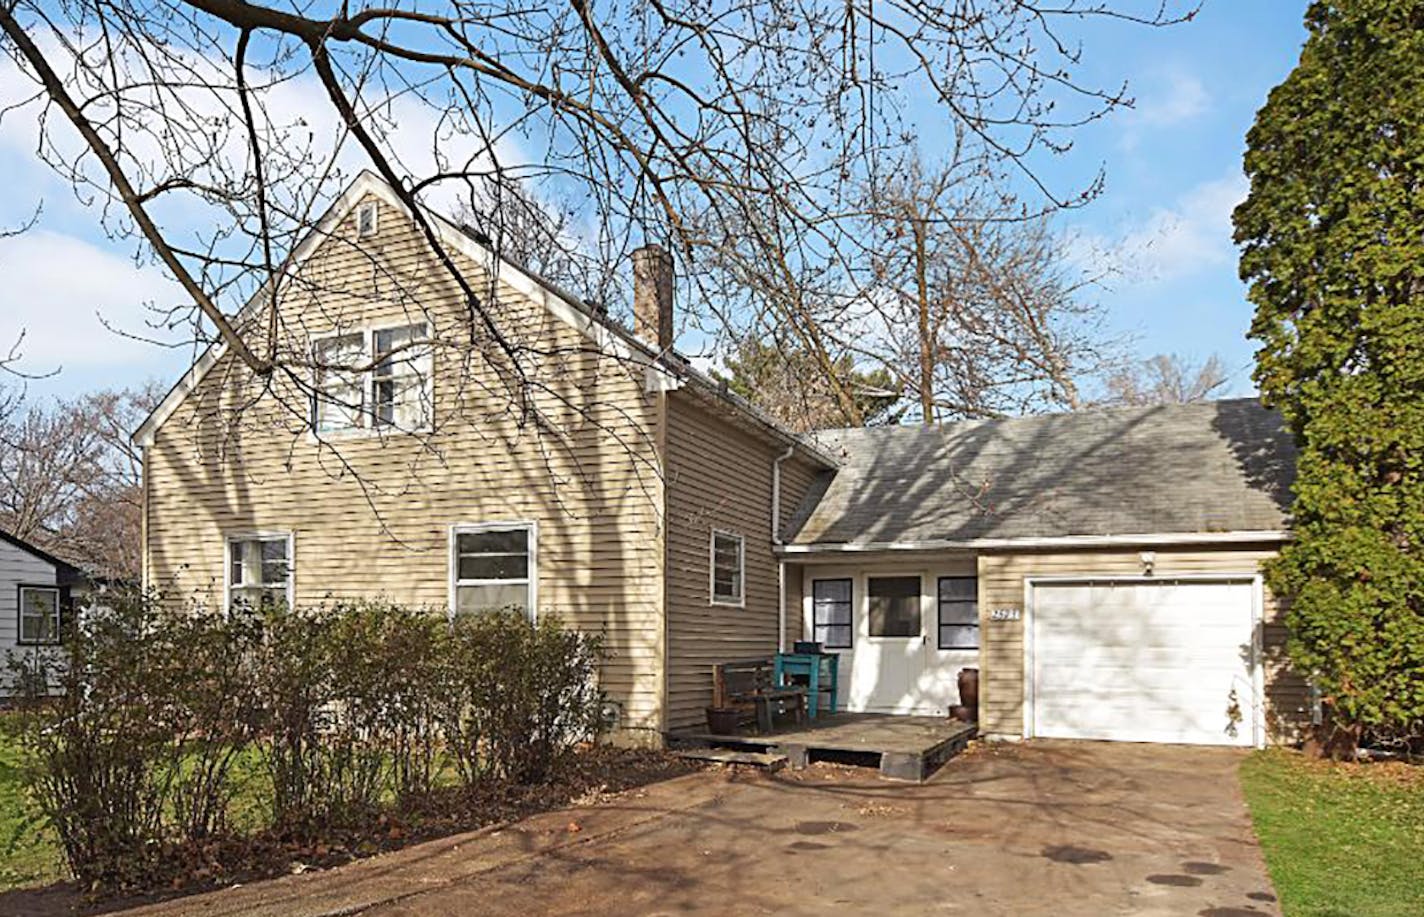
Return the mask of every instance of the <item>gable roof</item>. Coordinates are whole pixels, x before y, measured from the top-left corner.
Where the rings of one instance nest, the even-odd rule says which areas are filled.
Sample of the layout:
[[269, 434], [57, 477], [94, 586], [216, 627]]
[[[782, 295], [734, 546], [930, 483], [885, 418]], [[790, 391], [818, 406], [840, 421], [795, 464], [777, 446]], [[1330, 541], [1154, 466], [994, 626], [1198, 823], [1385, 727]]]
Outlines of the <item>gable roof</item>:
[[[648, 384], [664, 390], [678, 389], [687, 381], [731, 406], [738, 415], [765, 434], [788, 446], [793, 446], [824, 467], [834, 467], [834, 461], [811, 444], [780, 426], [758, 409], [692, 367], [684, 357], [673, 352], [661, 353], [601, 311], [507, 257], [497, 257], [490, 247], [438, 212], [423, 208], [441, 243], [464, 255], [590, 339], [603, 352], [625, 361], [637, 354], [649, 368]], [[301, 265], [331, 236], [362, 200], [371, 195], [410, 218], [410, 211], [388, 183], [370, 171], [362, 171], [293, 250], [281, 270], [290, 271]], [[140, 446], [151, 445], [156, 432], [228, 350], [221, 339], [208, 347], [137, 429], [131, 439]], [[265, 285], [242, 306], [233, 322], [235, 326], [255, 313], [266, 300], [268, 289]]]
[[20, 538], [0, 528], [0, 540], [28, 553], [37, 558], [55, 567], [56, 573], [56, 582], [61, 585], [68, 585], [84, 579], [84, 574], [79, 568]]
[[1213, 402], [967, 422], [928, 427], [891, 427], [827, 431], [817, 435], [822, 446], [843, 461], [839, 472], [826, 483], [822, 497], [803, 510], [804, 522], [791, 540], [789, 551], [989, 546], [1003, 542], [1120, 539], [1125, 542], [1280, 540], [1288, 525], [1289, 491], [1294, 478], [1295, 448], [1277, 413], [1263, 408], [1256, 399], [1232, 399]]

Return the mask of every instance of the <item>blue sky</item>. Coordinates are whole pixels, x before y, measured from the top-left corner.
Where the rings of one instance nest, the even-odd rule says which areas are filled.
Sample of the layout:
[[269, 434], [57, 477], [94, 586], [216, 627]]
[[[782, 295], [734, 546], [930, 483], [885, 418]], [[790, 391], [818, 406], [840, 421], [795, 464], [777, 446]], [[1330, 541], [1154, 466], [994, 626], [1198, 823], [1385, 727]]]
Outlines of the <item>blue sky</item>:
[[[1138, 354], [1177, 353], [1199, 360], [1219, 352], [1232, 376], [1226, 394], [1249, 394], [1252, 346], [1244, 337], [1252, 313], [1239, 280], [1230, 235], [1230, 210], [1246, 193], [1240, 167], [1245, 134], [1268, 91], [1294, 67], [1302, 40], [1304, 0], [1209, 0], [1194, 22], [1166, 29], [1099, 23], [1085, 33], [1083, 72], [1086, 79], [1111, 88], [1126, 78], [1138, 107], [1078, 131], [1072, 152], [1043, 163], [1040, 172], [1062, 191], [1078, 189], [1102, 166], [1108, 178], [1105, 193], [1091, 205], [1063, 216], [1064, 227], [1108, 254], [1118, 272], [1099, 293], [1115, 333], [1131, 336]], [[144, 300], [171, 295], [171, 287], [156, 269], [132, 264], [132, 244], [113, 244], [96, 228], [93, 212], [34, 159], [31, 136], [11, 122], [0, 122], [0, 174], [6, 175], [6, 189], [0, 196], [0, 229], [19, 224], [43, 201], [39, 226], [22, 237], [0, 241], [0, 350], [24, 330], [26, 369], [59, 373], [29, 384], [34, 395], [66, 395], [92, 388], [138, 384], [153, 376], [171, 382], [193, 355], [127, 339], [104, 324], [146, 335]]]

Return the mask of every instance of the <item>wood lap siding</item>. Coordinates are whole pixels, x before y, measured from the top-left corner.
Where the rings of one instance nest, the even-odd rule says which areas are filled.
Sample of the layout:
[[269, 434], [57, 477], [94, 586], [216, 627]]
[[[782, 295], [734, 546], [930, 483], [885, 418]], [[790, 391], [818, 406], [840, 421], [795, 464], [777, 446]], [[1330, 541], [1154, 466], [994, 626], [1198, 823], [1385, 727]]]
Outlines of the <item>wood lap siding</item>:
[[[293, 531], [296, 603], [302, 606], [343, 598], [382, 597], [444, 613], [448, 605], [448, 531], [453, 523], [535, 519], [539, 525], [537, 566], [540, 613], [556, 612], [580, 629], [604, 634], [610, 656], [603, 670], [603, 686], [623, 707], [623, 726], [656, 731], [662, 676], [662, 491], [655, 440], [659, 414], [658, 396], [644, 394], [642, 369], [594, 352], [588, 339], [502, 282], [491, 306], [517, 343], [562, 351], [553, 357], [528, 357], [534, 379], [588, 412], [585, 420], [547, 393], [538, 402], [568, 432], [568, 437], [538, 436], [532, 423], [521, 425], [502, 396], [483, 396], [481, 385], [499, 391], [500, 378], [477, 352], [440, 346], [434, 356], [435, 433], [428, 436], [332, 435], [333, 449], [313, 443], [304, 417], [283, 412], [230, 354], [222, 358], [199, 387], [158, 431], [146, 457], [148, 581], [173, 596], [217, 603], [222, 599], [224, 534], [249, 530]], [[378, 235], [361, 254], [340, 238], [324, 243], [302, 269], [313, 290], [296, 290], [281, 304], [280, 317], [298, 335], [331, 333], [340, 319], [354, 328], [423, 320], [422, 312], [400, 302], [392, 275], [421, 284], [417, 297], [443, 341], [466, 335], [461, 297], [402, 215], [381, 203]], [[251, 402], [243, 424], [229, 432], [218, 419], [237, 405]], [[479, 268], [460, 257], [472, 287], [483, 295], [488, 286]], [[354, 214], [337, 231], [348, 238], [354, 233]]]
[[57, 581], [57, 573], [54, 565], [9, 542], [0, 540], [0, 697], [10, 693], [13, 675], [5, 664], [9, 654], [23, 655], [33, 651], [19, 645], [19, 585], [55, 586]]
[[[676, 392], [668, 398], [667, 443], [667, 491], [668, 729], [686, 728], [705, 722], [704, 708], [711, 703], [712, 667], [719, 662], [772, 655], [778, 648], [778, 573], [771, 532], [772, 462], [786, 450], [761, 439], [686, 392]], [[713, 528], [740, 533], [745, 539], [745, 608], [711, 605], [709, 591], [709, 539]], [[801, 503], [816, 471], [799, 455], [782, 463], [782, 525]], [[788, 610], [789, 620], [800, 614], [793, 605]]]
[[[990, 735], [1022, 736], [1025, 680], [1023, 621], [991, 621], [988, 616], [993, 608], [1024, 608], [1026, 576], [1137, 576], [1143, 572], [1138, 552], [1071, 552], [982, 553], [978, 559], [981, 626], [983, 630], [981, 708], [981, 730]], [[1304, 680], [1287, 667], [1284, 650], [1286, 634], [1280, 605], [1267, 589], [1264, 600], [1263, 629], [1267, 736], [1270, 742], [1293, 741], [1310, 716], [1310, 693]], [[1261, 561], [1275, 554], [1274, 548], [1262, 547], [1258, 549], [1182, 550], [1155, 548], [1155, 576], [1165, 580], [1176, 574], [1255, 573]]]

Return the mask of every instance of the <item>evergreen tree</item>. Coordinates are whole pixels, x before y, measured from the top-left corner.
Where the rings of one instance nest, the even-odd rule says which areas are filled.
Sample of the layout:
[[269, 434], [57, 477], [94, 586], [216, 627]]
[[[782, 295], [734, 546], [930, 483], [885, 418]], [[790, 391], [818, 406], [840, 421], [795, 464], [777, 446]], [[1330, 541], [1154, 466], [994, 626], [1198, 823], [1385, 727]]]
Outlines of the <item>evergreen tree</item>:
[[1300, 449], [1293, 513], [1295, 537], [1265, 571], [1271, 589], [1288, 600], [1291, 662], [1320, 688], [1331, 718], [1326, 750], [1350, 751], [1363, 733], [1386, 738], [1419, 737], [1424, 730], [1424, 0], [1335, 0], [1313, 3], [1305, 14], [1309, 35], [1296, 68], [1270, 95], [1248, 136], [1249, 197], [1235, 212], [1236, 241], [1242, 246], [1241, 273], [1256, 309], [1250, 335], [1261, 344], [1255, 377], [1266, 401], [1280, 409]]

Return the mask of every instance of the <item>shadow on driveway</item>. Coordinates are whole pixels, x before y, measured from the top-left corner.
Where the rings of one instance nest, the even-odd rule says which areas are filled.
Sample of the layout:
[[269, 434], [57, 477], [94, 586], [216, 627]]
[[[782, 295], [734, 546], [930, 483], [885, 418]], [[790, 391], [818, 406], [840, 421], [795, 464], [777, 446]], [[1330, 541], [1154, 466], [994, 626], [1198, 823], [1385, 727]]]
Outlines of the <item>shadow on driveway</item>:
[[1243, 753], [1224, 749], [1101, 743], [1033, 742], [1020, 745], [981, 746], [952, 761], [923, 786], [886, 782], [870, 771], [827, 765], [769, 775], [708, 771], [646, 788], [601, 806], [542, 815], [499, 830], [446, 839], [326, 872], [283, 879], [156, 906], [141, 914], [401, 915], [652, 914], [915, 914], [1191, 915], [1226, 917], [1279, 913], [1244, 807], [1235, 772]]

